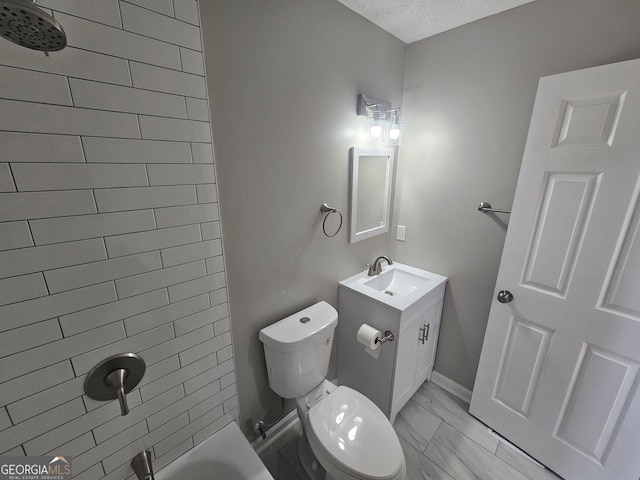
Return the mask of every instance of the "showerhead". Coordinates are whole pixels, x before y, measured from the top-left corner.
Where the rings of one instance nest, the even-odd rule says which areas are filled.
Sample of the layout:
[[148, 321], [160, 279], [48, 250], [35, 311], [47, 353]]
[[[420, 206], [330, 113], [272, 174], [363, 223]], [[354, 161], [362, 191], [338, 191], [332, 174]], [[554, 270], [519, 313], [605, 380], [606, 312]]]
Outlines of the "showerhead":
[[10, 41], [24, 47], [45, 52], [62, 50], [67, 44], [66, 35], [60, 23], [51, 16], [36, 6], [34, 1], [28, 0], [0, 0], [0, 35]]

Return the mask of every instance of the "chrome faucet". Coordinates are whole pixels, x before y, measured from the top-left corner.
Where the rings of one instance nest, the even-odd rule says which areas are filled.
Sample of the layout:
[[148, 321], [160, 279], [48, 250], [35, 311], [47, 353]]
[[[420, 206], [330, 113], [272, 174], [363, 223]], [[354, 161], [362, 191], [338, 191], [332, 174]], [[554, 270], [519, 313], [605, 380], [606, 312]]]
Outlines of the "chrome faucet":
[[153, 471], [151, 458], [151, 454], [150, 450], [144, 450], [136, 455], [131, 461], [131, 465], [138, 479], [139, 480], [154, 480], [154, 475]]
[[378, 275], [382, 272], [381, 261], [382, 260], [386, 260], [387, 264], [392, 266], [393, 262], [389, 257], [385, 256], [380, 256], [372, 263], [374, 264], [369, 265], [368, 276], [374, 276]]

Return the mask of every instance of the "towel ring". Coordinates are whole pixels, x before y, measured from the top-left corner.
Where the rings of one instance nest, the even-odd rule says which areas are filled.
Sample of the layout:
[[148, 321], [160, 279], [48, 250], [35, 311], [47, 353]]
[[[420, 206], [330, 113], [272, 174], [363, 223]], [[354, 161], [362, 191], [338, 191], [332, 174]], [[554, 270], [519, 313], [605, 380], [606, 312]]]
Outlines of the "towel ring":
[[[341, 229], [343, 222], [343, 218], [342, 214], [338, 209], [334, 208], [328, 206], [327, 203], [322, 203], [324, 204], [320, 207], [320, 211], [324, 216], [322, 227], [324, 235], [328, 237], [334, 237]], [[340, 218], [340, 222], [338, 227], [334, 233], [332, 234], [327, 233], [326, 226], [326, 222], [329, 217], [333, 213], [337, 213]]]

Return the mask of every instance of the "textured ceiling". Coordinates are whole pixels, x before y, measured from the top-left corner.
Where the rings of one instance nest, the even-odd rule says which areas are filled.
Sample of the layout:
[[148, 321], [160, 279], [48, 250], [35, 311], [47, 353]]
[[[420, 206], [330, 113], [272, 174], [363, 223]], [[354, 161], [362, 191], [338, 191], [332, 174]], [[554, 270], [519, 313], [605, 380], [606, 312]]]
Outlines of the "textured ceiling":
[[535, 0], [338, 0], [338, 1], [405, 42], [411, 43], [473, 21], [511, 9]]

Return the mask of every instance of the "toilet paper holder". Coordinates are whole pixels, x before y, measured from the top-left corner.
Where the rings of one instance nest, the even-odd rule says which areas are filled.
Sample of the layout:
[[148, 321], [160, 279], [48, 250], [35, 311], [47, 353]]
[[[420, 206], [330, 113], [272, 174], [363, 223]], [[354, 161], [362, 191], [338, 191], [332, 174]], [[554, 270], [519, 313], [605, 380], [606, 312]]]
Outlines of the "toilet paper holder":
[[388, 341], [393, 341], [395, 338], [394, 334], [390, 331], [386, 330], [383, 337], [379, 339], [379, 337], [375, 339], [375, 343], [384, 343]]

